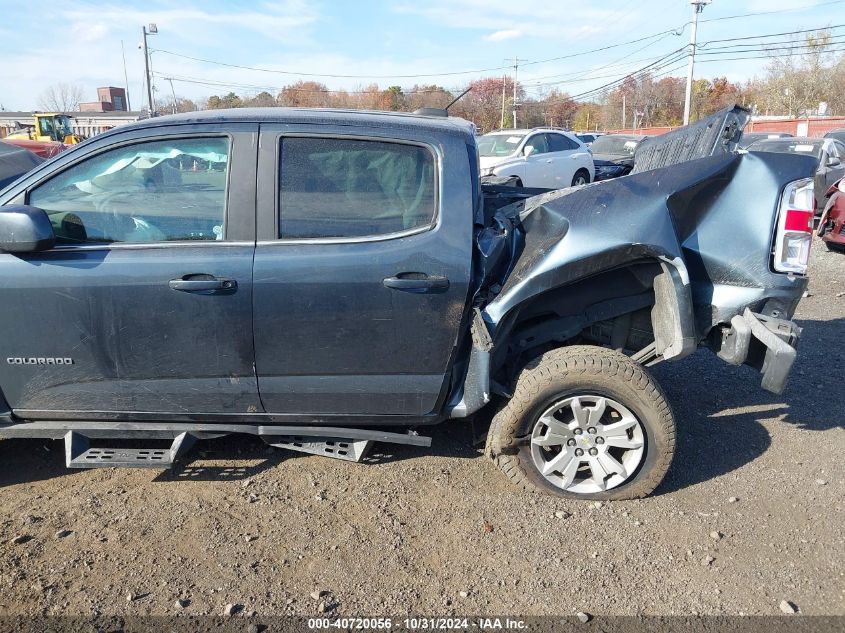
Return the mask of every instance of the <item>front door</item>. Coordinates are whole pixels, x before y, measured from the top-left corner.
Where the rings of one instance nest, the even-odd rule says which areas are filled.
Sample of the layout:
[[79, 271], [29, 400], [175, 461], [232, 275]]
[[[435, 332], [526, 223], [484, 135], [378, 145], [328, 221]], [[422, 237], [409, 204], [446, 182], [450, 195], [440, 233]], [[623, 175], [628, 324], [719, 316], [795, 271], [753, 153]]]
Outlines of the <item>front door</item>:
[[[449, 366], [465, 309], [470, 274], [473, 196], [466, 144], [457, 144], [448, 151], [463, 158], [444, 173], [441, 156], [442, 141], [418, 142], [425, 137], [421, 130], [410, 130], [408, 141], [383, 128], [365, 139], [339, 127], [333, 136], [328, 126], [293, 126], [286, 128], [262, 125], [260, 154], [259, 235], [255, 264], [255, 330], [256, 364], [262, 401], [268, 413], [383, 416], [423, 416], [435, 410], [447, 386]], [[264, 234], [262, 218], [270, 218]], [[448, 200], [452, 205], [448, 213], [443, 208]]]
[[61, 157], [52, 172], [26, 187], [26, 202], [47, 212], [57, 237], [57, 247], [47, 252], [23, 255], [0, 254], [0, 359], [0, 381], [5, 397], [17, 415], [28, 419], [105, 418], [175, 419], [208, 413], [234, 414], [260, 411], [253, 361], [252, 322], [252, 260], [254, 252], [254, 173], [257, 148], [256, 125], [224, 131], [195, 125], [143, 130], [144, 138], [128, 134], [94, 142], [85, 154]]

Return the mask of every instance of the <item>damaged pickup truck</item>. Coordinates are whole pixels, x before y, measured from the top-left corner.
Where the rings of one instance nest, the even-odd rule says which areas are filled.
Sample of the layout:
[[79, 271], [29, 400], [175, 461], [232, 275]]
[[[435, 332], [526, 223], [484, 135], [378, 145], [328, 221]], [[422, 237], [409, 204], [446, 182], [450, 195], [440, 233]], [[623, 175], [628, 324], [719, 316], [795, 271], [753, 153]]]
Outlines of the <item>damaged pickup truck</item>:
[[[748, 113], [737, 107], [639, 146], [632, 175], [593, 185], [543, 193], [480, 183], [476, 143], [469, 123], [445, 116], [286, 109], [215, 111], [158, 118], [115, 129], [77, 146], [0, 191], [0, 436], [64, 439], [68, 467], [124, 466], [168, 467], [198, 439], [253, 433], [271, 445], [358, 461], [373, 441], [428, 446], [422, 427], [472, 415], [489, 404], [497, 407], [485, 451], [514, 483], [569, 497], [615, 499], [646, 496], [661, 482], [673, 456], [676, 430], [671, 408], [646, 367], [709, 348], [730, 365], [747, 364], [761, 370], [764, 389], [783, 390], [801, 330], [789, 321], [806, 286], [816, 160], [803, 156], [736, 152]], [[144, 448], [117, 448], [127, 439], [148, 440]]]

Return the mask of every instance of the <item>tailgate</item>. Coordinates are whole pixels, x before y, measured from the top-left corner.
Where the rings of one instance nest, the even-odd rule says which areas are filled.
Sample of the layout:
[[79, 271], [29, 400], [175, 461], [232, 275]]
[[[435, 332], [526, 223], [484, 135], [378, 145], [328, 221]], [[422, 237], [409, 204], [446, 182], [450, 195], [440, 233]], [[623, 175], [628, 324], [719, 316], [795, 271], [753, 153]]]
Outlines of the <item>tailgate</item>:
[[694, 123], [665, 134], [643, 140], [638, 146], [635, 153], [633, 173], [638, 173], [706, 157], [735, 152], [742, 136], [742, 132], [750, 117], [749, 111], [739, 106], [732, 106]]

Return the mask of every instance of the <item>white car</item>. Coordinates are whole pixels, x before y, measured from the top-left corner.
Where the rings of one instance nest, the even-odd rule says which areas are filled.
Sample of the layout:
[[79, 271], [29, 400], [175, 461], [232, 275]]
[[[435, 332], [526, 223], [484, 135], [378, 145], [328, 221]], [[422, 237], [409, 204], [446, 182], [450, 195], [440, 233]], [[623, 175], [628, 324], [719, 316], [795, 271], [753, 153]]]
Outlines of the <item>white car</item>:
[[529, 130], [507, 130], [492, 132], [477, 138], [481, 176], [517, 177], [523, 187], [530, 187], [555, 189], [586, 184], [593, 181], [595, 172], [592, 155], [587, 146], [573, 135], [562, 131], [540, 128]]

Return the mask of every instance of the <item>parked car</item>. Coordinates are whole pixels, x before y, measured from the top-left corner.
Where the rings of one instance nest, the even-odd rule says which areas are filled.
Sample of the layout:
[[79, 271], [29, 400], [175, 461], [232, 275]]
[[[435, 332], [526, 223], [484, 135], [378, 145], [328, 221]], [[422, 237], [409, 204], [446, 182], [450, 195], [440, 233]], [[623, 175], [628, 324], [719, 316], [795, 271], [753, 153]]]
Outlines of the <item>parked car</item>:
[[634, 164], [634, 153], [639, 143], [646, 137], [642, 135], [610, 134], [599, 137], [593, 144], [592, 149], [595, 171], [595, 181], [601, 181], [626, 175], [632, 171]]
[[825, 243], [829, 250], [845, 251], [845, 179], [842, 179], [827, 191], [827, 201], [818, 226], [818, 234]]
[[794, 136], [788, 133], [769, 133], [761, 132], [759, 133], [751, 133], [743, 134], [740, 144], [740, 149], [747, 149], [752, 144], [762, 140], [772, 139], [791, 138]]
[[824, 138], [829, 139], [833, 139], [845, 143], [845, 128], [838, 128], [840, 129], [835, 129], [825, 134]]
[[[417, 433], [428, 425], [471, 416], [487, 404], [498, 406], [485, 451], [513, 482], [563, 496], [599, 499], [639, 498], [656, 488], [670, 465], [675, 447], [675, 421], [666, 397], [645, 366], [681, 359], [706, 346], [732, 365], [746, 363], [762, 371], [764, 388], [780, 393], [790, 371], [800, 330], [789, 321], [807, 285], [813, 157], [767, 153], [736, 154], [736, 139], [748, 116], [743, 109], [728, 110], [649, 142], [632, 175], [595, 187], [568, 188], [539, 195], [515, 187], [480, 188], [475, 140], [469, 123], [445, 117], [324, 110], [262, 108], [206, 111], [150, 119], [101, 134], [39, 166], [0, 194], [0, 332], [0, 404], [0, 436], [64, 439], [68, 467], [168, 467], [198, 439], [248, 432], [274, 446], [359, 461], [373, 441], [428, 446], [431, 440]], [[150, 441], [146, 448], [116, 448], [126, 438]], [[226, 169], [196, 169], [199, 161]], [[165, 438], [170, 448], [150, 445]]]
[[818, 167], [815, 177], [815, 183], [814, 187], [816, 204], [816, 215], [820, 216], [826, 202], [826, 194], [830, 187], [845, 176], [845, 144], [834, 139], [823, 139], [802, 137], [783, 139], [769, 139], [757, 141], [749, 147], [749, 151], [761, 152], [795, 153], [815, 156], [818, 160]]
[[592, 181], [594, 176], [594, 165], [589, 149], [573, 135], [562, 131], [538, 128], [530, 130], [504, 130], [485, 134], [477, 139], [482, 176], [515, 177], [519, 185], [525, 187], [555, 189], [586, 184]]
[[22, 175], [43, 161], [41, 158], [26, 150], [4, 142], [0, 141], [0, 189], [2, 189]]
[[576, 133], [575, 136], [583, 143], [588, 147], [591, 147], [594, 141], [603, 135], [597, 132], [592, 133], [588, 132], [583, 133]]
[[2, 141], [29, 151], [38, 156], [44, 159], [49, 159], [68, 148], [64, 143], [56, 141], [42, 141], [22, 139], [9, 138]]

